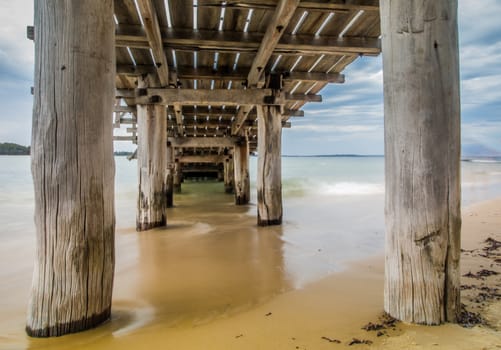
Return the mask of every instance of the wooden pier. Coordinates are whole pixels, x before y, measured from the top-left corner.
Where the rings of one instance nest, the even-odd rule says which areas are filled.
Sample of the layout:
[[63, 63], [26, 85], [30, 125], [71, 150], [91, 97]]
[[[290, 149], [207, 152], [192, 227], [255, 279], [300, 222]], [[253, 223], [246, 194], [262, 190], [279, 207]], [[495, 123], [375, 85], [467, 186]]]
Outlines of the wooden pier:
[[[137, 143], [138, 185], [137, 231], [168, 225], [165, 208], [173, 205], [173, 196], [180, 191], [183, 171], [203, 171], [211, 166], [219, 170], [226, 192], [234, 192], [236, 205], [246, 205], [250, 199], [249, 153], [258, 153], [257, 224], [278, 226], [282, 221], [281, 158], [281, 128], [293, 127], [293, 118], [304, 117], [303, 105], [321, 102], [321, 90], [328, 84], [344, 83], [343, 69], [360, 56], [378, 56], [384, 50], [387, 255], [386, 263], [385, 308], [390, 314], [405, 321], [428, 324], [456, 321], [459, 311], [460, 190], [459, 185], [459, 86], [457, 29], [457, 0], [392, 1], [388, 0], [152, 0], [40, 0], [35, 2], [35, 20], [27, 35], [35, 41], [35, 79], [32, 154], [38, 246], [27, 327], [29, 336], [56, 336], [92, 328], [110, 317], [114, 259], [114, 183], [113, 140]], [[126, 127], [129, 136], [113, 136], [112, 128]]]

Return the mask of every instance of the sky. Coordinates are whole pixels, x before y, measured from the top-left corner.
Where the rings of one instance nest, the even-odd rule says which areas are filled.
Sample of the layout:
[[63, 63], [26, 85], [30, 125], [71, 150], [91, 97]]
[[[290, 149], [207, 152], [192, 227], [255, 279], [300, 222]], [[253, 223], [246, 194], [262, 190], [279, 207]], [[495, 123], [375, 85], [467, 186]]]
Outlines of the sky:
[[[304, 107], [305, 118], [291, 118], [292, 128], [283, 130], [282, 153], [286, 155], [353, 154], [382, 155], [384, 151], [382, 61], [380, 57], [360, 57], [345, 69], [346, 82], [342, 84], [332, 84], [322, 90], [323, 103], [310, 103]], [[501, 19], [501, 0], [459, 0], [459, 34], [460, 46], [462, 145], [463, 156], [480, 155], [501, 155]], [[33, 0], [0, 0], [0, 88], [0, 142], [13, 142], [29, 146], [31, 135], [32, 103], [30, 88], [33, 84], [34, 44], [26, 38], [26, 26], [33, 24]], [[129, 143], [115, 142], [115, 150], [132, 150], [136, 147]]]

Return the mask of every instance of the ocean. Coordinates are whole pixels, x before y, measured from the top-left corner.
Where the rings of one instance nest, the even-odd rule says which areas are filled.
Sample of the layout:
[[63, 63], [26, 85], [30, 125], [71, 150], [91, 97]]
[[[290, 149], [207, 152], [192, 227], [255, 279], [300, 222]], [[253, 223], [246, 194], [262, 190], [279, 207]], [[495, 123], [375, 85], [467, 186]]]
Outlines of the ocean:
[[[197, 326], [247, 310], [289, 290], [302, 288], [312, 282], [344, 269], [350, 262], [382, 254], [384, 249], [384, 157], [282, 157], [284, 225], [264, 228], [256, 226], [256, 195], [255, 186], [257, 157], [250, 157], [251, 203], [245, 206], [234, 206], [233, 195], [225, 194], [223, 182], [184, 182], [181, 193], [174, 196], [174, 208], [167, 209], [168, 227], [139, 233], [135, 232], [135, 214], [137, 183], [136, 162], [116, 156], [116, 271], [112, 321], [93, 331], [49, 341], [28, 339], [24, 333], [24, 320], [32, 273], [35, 239], [33, 192], [29, 156], [0, 156], [0, 290], [0, 349], [63, 349], [68, 346], [67, 339], [71, 339], [73, 348], [124, 348], [124, 339], [133, 334], [151, 331], [159, 327], [178, 328]], [[501, 163], [499, 159], [478, 158], [462, 162], [462, 202], [465, 206], [501, 196]]]

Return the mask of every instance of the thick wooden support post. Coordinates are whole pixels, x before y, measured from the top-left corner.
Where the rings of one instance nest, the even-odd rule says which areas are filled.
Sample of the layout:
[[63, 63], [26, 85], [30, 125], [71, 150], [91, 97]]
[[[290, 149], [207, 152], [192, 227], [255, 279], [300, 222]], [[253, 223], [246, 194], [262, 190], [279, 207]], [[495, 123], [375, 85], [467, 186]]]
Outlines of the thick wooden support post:
[[167, 142], [166, 158], [167, 162], [165, 186], [166, 186], [166, 207], [169, 208], [173, 207], [173, 202], [174, 184], [173, 180], [174, 176], [174, 150], [170, 143], [171, 142]]
[[282, 195], [281, 172], [281, 142], [282, 118], [278, 107], [272, 106], [256, 106], [258, 119], [258, 167], [257, 171], [258, 219], [258, 225], [262, 226], [273, 225], [278, 225], [282, 223]]
[[384, 64], [386, 208], [385, 310], [391, 315], [403, 321], [424, 324], [439, 324], [443, 322], [456, 322], [460, 311], [460, 273], [459, 269], [460, 249], [460, 116], [457, 17], [457, 0], [424, 0], [420, 2], [381, 0]]
[[243, 140], [235, 146], [234, 151], [233, 157], [234, 161], [234, 183], [235, 203], [238, 205], [244, 205], [249, 203], [250, 197], [249, 163], [249, 147], [247, 139]]
[[[167, 114], [165, 106], [159, 105], [137, 105], [138, 134], [138, 146], [137, 150], [138, 170], [138, 176], [139, 186], [137, 207], [136, 230], [140, 231], [148, 230], [152, 228], [166, 225], [166, 215], [165, 211], [167, 203], [167, 194], [165, 181], [166, 177], [167, 147], [166, 149], [167, 138], [166, 134]], [[139, 78], [139, 88], [148, 84], [147, 79]]]
[[234, 191], [234, 166], [233, 157], [230, 155], [225, 159], [224, 164], [224, 182], [225, 192], [228, 193], [233, 193]]
[[173, 183], [173, 188], [175, 193], [181, 193], [182, 173], [182, 168], [181, 170], [182, 165], [177, 158], [174, 163]]
[[40, 337], [59, 336], [95, 327], [110, 317], [114, 268], [114, 166], [112, 136], [112, 119], [114, 95], [115, 63], [113, 12], [112, 0], [87, 1], [35, 0], [35, 78], [32, 141], [32, 170], [35, 194], [35, 217], [37, 245], [32, 288], [28, 310], [26, 330], [29, 336]]

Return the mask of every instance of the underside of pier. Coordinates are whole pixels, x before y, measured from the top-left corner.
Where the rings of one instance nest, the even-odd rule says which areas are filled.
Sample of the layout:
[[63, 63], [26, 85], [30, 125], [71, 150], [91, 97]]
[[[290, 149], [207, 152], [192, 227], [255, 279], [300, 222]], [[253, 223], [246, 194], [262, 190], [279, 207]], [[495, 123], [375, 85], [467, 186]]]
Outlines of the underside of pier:
[[106, 320], [110, 314], [114, 263], [113, 140], [137, 143], [138, 184], [137, 231], [168, 225], [165, 209], [175, 203], [175, 193], [181, 191], [183, 177], [213, 177], [224, 182], [224, 191], [234, 194], [236, 205], [246, 205], [250, 200], [249, 154], [257, 154], [257, 222], [262, 226], [282, 224], [281, 129], [293, 126], [293, 118], [304, 117], [304, 104], [321, 102], [320, 91], [328, 84], [344, 83], [343, 69], [361, 56], [378, 56], [384, 47], [387, 248], [385, 296], [385, 310], [404, 321], [431, 324], [456, 320], [459, 309], [459, 99], [457, 29], [457, 0], [392, 1], [388, 0], [91, 0], [82, 2], [63, 0], [35, 1], [35, 22], [28, 34], [35, 42], [36, 66], [34, 97], [32, 167], [36, 193], [37, 255], [26, 331], [32, 336], [56, 336], [88, 329]]

